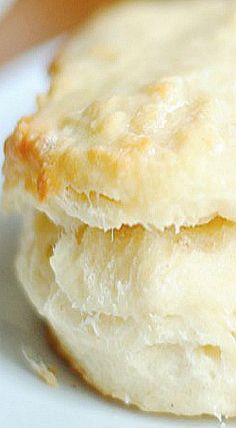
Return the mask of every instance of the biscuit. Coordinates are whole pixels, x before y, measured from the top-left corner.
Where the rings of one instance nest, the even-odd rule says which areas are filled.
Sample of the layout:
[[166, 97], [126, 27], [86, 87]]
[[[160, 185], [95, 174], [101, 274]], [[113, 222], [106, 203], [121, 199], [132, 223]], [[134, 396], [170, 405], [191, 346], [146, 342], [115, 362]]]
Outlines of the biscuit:
[[136, 406], [143, 410], [188, 415], [236, 416], [236, 177], [235, 170], [236, 148], [236, 92], [234, 71], [236, 64], [235, 34], [236, 28], [236, 4], [234, 0], [217, 0], [210, 2], [199, 0], [178, 0], [174, 2], [148, 1], [122, 3], [100, 14], [69, 41], [52, 66], [52, 80], [49, 92], [39, 98], [37, 111], [33, 115], [23, 118], [5, 144], [4, 183], [4, 206], [22, 212], [24, 219], [24, 228], [17, 264], [18, 275], [30, 300], [56, 336], [60, 348], [71, 364], [87, 381], [104, 394]]
[[120, 228], [122, 224], [133, 225], [140, 224], [147, 228], [154, 226], [160, 230], [173, 225], [177, 229], [182, 226], [195, 225], [206, 222], [218, 215], [236, 221], [236, 186], [235, 163], [236, 156], [235, 133], [236, 114], [235, 76], [236, 56], [235, 52], [236, 6], [233, 0], [216, 0], [212, 2], [193, 0], [190, 7], [187, 1], [177, 0], [173, 2], [159, 1], [131, 2], [123, 3], [103, 12], [70, 40], [52, 67], [52, 82], [48, 94], [40, 97], [37, 112], [21, 120], [5, 146], [6, 159], [4, 168], [5, 180], [5, 205], [19, 205], [22, 198], [30, 199], [31, 205], [46, 212], [57, 223], [64, 224], [65, 217], [76, 224], [81, 221], [91, 226], [105, 229]]
[[66, 231], [55, 225], [43, 214], [33, 213], [30, 218], [26, 218], [20, 253], [17, 263], [19, 277], [30, 299], [55, 333], [61, 346], [74, 368], [81, 372], [87, 381], [105, 394], [137, 406], [143, 410], [189, 415], [207, 414], [232, 416], [236, 414], [236, 315], [236, 225], [221, 219], [216, 219], [207, 225], [184, 229], [177, 235], [171, 230], [163, 232], [151, 232], [140, 227], [123, 227], [120, 231], [106, 232], [85, 226], [80, 227], [76, 232]]

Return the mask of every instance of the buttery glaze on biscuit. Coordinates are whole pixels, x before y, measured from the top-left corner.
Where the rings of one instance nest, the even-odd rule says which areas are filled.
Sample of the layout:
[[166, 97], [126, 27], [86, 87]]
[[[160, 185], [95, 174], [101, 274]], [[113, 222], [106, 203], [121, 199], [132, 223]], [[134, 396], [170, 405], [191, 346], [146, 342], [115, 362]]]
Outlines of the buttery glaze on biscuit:
[[235, 140], [236, 130], [236, 88], [235, 77], [236, 55], [235, 35], [236, 29], [236, 5], [234, 0], [192, 1], [177, 0], [173, 2], [152, 1], [121, 4], [98, 16], [71, 40], [58, 58], [53, 71], [51, 87], [48, 94], [40, 98], [37, 112], [30, 117], [23, 118], [5, 145], [6, 160], [4, 168], [6, 196], [6, 205], [17, 205], [23, 188], [32, 205], [46, 212], [62, 225], [66, 216], [103, 229], [118, 228], [123, 224], [133, 225], [140, 224], [147, 228], [153, 226], [162, 229], [168, 226], [194, 225], [205, 222], [217, 215], [236, 221], [236, 179], [235, 170], [236, 148]]

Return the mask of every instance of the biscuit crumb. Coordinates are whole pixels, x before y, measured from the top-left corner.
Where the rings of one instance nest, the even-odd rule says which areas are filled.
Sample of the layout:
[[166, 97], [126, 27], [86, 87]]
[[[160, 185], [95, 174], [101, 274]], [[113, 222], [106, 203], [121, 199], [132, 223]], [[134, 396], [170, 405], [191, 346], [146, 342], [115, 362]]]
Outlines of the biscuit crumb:
[[22, 352], [26, 360], [34, 373], [36, 373], [38, 377], [48, 385], [52, 387], [58, 387], [58, 382], [56, 376], [57, 369], [55, 367], [51, 366], [47, 366], [42, 360], [36, 361], [33, 357], [29, 355], [29, 352], [25, 349], [23, 347]]

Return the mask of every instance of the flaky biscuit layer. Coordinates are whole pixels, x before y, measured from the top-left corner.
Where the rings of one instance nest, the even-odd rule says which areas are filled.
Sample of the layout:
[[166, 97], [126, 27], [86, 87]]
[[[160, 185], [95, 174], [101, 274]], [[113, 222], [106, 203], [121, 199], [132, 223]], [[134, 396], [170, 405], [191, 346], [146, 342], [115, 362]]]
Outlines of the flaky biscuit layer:
[[65, 231], [51, 222], [44, 214], [36, 213], [27, 218], [17, 265], [19, 277], [30, 300], [52, 328], [68, 357], [90, 383], [105, 394], [135, 405], [144, 410], [188, 415], [207, 414], [232, 416], [236, 414], [235, 396], [236, 392], [236, 297], [236, 227], [231, 223], [218, 219], [206, 225], [184, 230], [175, 236], [174, 230], [163, 232], [148, 232], [141, 227], [131, 228], [125, 227], [113, 234], [82, 226], [75, 232]]

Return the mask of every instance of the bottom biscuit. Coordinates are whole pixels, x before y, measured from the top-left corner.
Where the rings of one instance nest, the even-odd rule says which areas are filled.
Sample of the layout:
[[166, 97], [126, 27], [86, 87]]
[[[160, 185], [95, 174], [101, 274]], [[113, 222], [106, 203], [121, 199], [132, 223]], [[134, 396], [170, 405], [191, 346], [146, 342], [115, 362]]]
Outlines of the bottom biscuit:
[[207, 414], [232, 416], [236, 413], [236, 226], [219, 218], [206, 225], [190, 229], [182, 229], [178, 235], [173, 230], [149, 232], [138, 226], [133, 228], [124, 227], [113, 233], [82, 226], [76, 231], [66, 230], [53, 224], [45, 215], [36, 212], [30, 215], [25, 223], [20, 254], [17, 263], [19, 276], [30, 299], [55, 334], [59, 343], [56, 348], [82, 376], [86, 381], [103, 394], [134, 405], [145, 411], [191, 415]]

